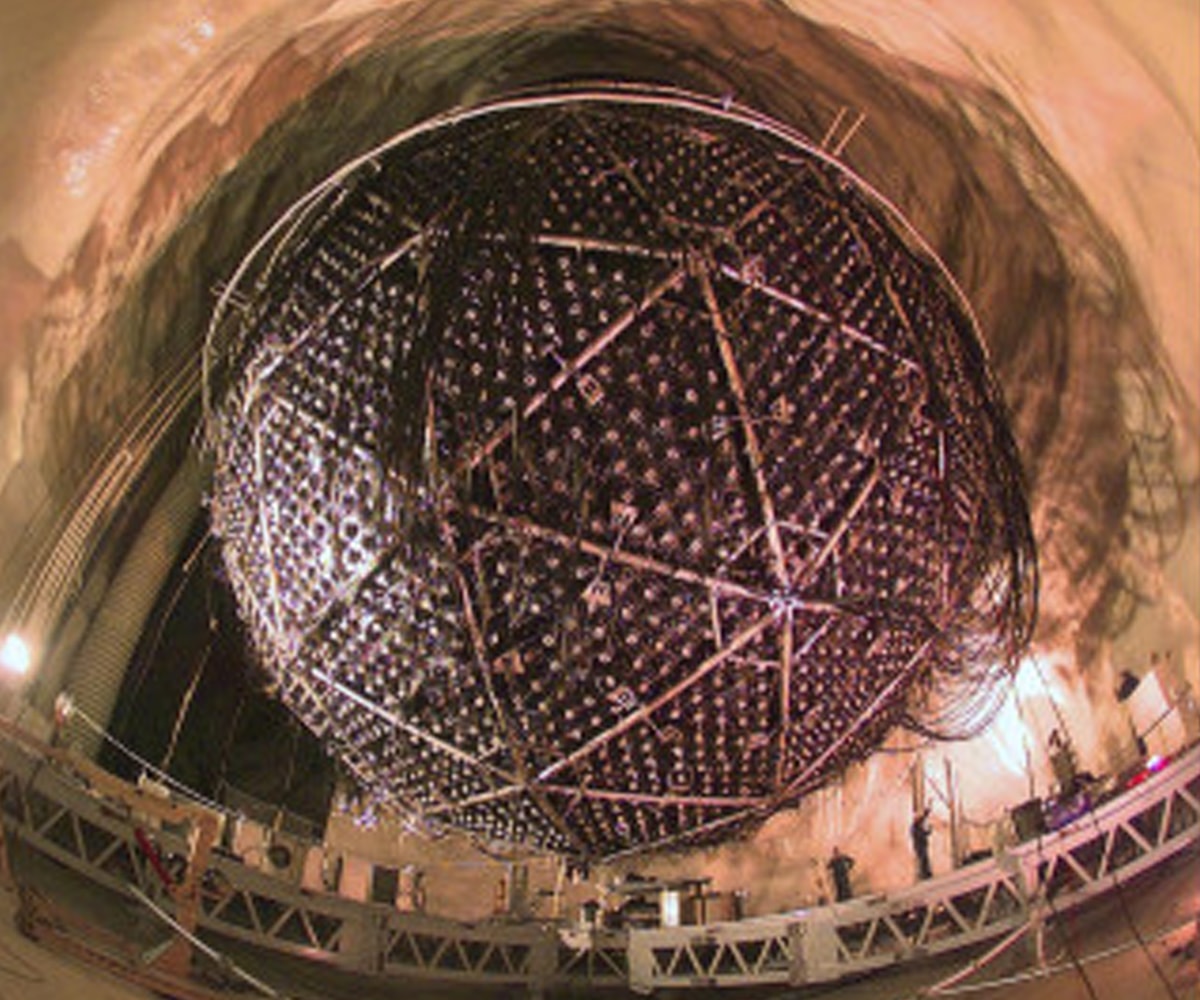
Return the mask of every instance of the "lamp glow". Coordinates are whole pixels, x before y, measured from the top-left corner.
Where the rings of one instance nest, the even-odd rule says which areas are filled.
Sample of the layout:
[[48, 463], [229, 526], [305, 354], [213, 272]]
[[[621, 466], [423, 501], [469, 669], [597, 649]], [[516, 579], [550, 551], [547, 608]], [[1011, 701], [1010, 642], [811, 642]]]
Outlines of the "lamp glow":
[[18, 675], [23, 675], [27, 673], [31, 663], [31, 654], [27, 643], [18, 635], [11, 632], [5, 639], [0, 649], [0, 664], [6, 671]]

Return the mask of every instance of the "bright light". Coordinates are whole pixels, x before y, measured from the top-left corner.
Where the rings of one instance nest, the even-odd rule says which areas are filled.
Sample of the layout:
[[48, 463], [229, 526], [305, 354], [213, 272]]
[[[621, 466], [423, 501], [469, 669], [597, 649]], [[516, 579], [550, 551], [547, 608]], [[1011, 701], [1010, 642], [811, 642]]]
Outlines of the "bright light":
[[0, 664], [5, 670], [18, 675], [24, 675], [29, 669], [31, 662], [31, 654], [27, 644], [18, 634], [10, 633], [5, 639], [0, 650]]
[[1052, 682], [1055, 676], [1054, 665], [1050, 657], [1043, 655], [1032, 655], [1023, 659], [1014, 680], [1017, 695], [1024, 702], [1035, 702], [1039, 699], [1047, 699], [1061, 707], [1063, 703], [1062, 692]]
[[1010, 692], [986, 733], [985, 739], [993, 756], [993, 763], [1003, 766], [1009, 772], [1016, 775], [1025, 775], [1028, 764], [1027, 755], [1030, 740], [1029, 735], [1014, 694]]
[[73, 698], [69, 692], [63, 691], [57, 695], [54, 706], [55, 712], [55, 724], [60, 727], [66, 724], [73, 717], [75, 710], [75, 706]]

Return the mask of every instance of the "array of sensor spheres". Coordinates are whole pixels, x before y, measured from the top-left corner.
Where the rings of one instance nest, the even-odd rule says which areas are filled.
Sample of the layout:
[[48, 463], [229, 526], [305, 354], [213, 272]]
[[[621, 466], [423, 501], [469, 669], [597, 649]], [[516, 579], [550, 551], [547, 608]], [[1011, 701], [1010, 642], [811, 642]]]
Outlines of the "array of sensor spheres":
[[422, 823], [589, 857], [720, 840], [795, 800], [871, 752], [897, 723], [937, 726], [963, 699], [977, 707], [1014, 661], [1032, 619], [1032, 547], [1019, 473], [1002, 406], [968, 312], [942, 268], [893, 211], [842, 166], [775, 122], [685, 95], [626, 88], [515, 99], [420, 126], [349, 166], [294, 205], [225, 294], [210, 336], [209, 432], [216, 458], [210, 514], [254, 649], [288, 705], [336, 754], [369, 798]]

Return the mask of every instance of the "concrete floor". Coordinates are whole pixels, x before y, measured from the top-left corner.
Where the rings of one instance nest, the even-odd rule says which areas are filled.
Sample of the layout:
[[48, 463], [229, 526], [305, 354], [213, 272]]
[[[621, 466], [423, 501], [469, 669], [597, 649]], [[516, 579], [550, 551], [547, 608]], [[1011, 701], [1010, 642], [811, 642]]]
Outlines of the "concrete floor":
[[18, 901], [15, 892], [5, 891], [0, 894], [0, 1000], [121, 1000], [146, 1000], [154, 995], [149, 992], [134, 988], [115, 978], [52, 953], [18, 932], [14, 922]]

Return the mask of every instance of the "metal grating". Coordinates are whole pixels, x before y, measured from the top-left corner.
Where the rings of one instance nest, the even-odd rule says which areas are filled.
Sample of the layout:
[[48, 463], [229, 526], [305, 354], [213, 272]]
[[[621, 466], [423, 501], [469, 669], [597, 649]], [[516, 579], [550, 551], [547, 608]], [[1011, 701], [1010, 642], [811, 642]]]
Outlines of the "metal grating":
[[992, 695], [1029, 634], [1035, 599], [1033, 548], [1013, 443], [971, 317], [952, 282], [895, 211], [845, 169], [773, 121], [676, 93], [623, 89], [530, 96], [447, 117], [403, 134], [314, 189], [281, 220], [229, 284], [209, 335], [209, 431], [217, 462], [210, 505], [228, 573], [258, 653], [288, 704], [339, 754], [374, 802], [490, 838], [594, 856], [723, 838], [820, 785], [903, 723], [954, 736], [986, 720]]

